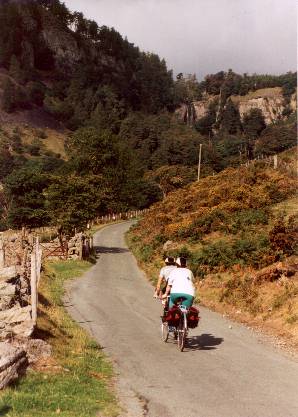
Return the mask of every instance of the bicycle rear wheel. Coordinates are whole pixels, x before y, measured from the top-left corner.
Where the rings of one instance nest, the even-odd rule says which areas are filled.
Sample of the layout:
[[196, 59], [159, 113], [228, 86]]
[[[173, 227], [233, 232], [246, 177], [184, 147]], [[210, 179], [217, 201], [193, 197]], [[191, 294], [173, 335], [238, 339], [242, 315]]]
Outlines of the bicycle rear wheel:
[[182, 317], [179, 323], [178, 330], [178, 341], [177, 339], [178, 345], [178, 349], [182, 352], [185, 346], [186, 334], [186, 329], [184, 325], [184, 321], [183, 317]]
[[167, 342], [169, 335], [169, 330], [167, 322], [162, 322], [161, 325], [162, 340], [165, 342]]

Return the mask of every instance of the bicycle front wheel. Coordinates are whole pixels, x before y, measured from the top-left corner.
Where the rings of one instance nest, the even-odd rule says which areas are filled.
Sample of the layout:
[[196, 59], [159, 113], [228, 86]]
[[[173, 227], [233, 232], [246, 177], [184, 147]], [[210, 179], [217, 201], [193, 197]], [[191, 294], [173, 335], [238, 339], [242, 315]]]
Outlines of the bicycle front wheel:
[[169, 331], [168, 324], [166, 322], [162, 322], [161, 326], [162, 340], [165, 342], [167, 342], [169, 335]]

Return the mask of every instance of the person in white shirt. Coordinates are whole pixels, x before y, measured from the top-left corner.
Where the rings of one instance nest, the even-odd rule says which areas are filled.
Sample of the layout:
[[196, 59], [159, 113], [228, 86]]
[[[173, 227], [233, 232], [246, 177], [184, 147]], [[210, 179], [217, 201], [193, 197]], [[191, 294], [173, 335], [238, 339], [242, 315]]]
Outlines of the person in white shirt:
[[160, 298], [166, 290], [169, 276], [172, 271], [176, 269], [177, 269], [174, 258], [172, 257], [167, 257], [165, 260], [165, 266], [161, 268], [156, 288], [154, 293], [154, 297], [156, 298]]
[[169, 305], [170, 309], [175, 303], [178, 299], [182, 298], [182, 305], [190, 308], [193, 303], [195, 292], [195, 288], [193, 283], [194, 277], [192, 271], [186, 267], [186, 259], [182, 257], [176, 259], [177, 269], [174, 269], [170, 274], [168, 280], [168, 284], [163, 298], [167, 298], [170, 294], [170, 300]]

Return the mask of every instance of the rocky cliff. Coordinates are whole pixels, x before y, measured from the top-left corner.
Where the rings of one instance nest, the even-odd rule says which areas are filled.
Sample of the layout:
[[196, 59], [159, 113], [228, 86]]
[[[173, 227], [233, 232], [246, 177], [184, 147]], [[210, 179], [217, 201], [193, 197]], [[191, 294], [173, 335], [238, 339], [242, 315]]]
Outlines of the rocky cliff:
[[[274, 122], [283, 118], [283, 112], [286, 108], [285, 101], [281, 88], [277, 87], [275, 88], [271, 88], [263, 89], [252, 92], [245, 96], [232, 96], [233, 102], [238, 105], [240, 116], [241, 118], [252, 109], [257, 108], [261, 110], [265, 120], [266, 124], [270, 124]], [[295, 112], [297, 105], [297, 93], [294, 93], [291, 98], [290, 105], [291, 110]]]
[[[231, 100], [238, 106], [241, 119], [241, 121], [246, 113], [247, 113], [252, 109], [257, 108], [262, 111], [266, 124], [270, 124], [283, 118], [283, 113], [286, 107], [285, 100], [281, 88], [277, 87], [275, 88], [271, 88], [261, 89], [243, 96], [231, 96]], [[219, 101], [219, 96], [212, 96], [206, 94], [202, 100], [194, 102], [190, 105], [182, 104], [176, 112], [179, 119], [189, 123], [191, 123], [206, 116], [211, 102]], [[295, 112], [297, 108], [297, 91], [291, 97], [289, 105], [290, 109]]]

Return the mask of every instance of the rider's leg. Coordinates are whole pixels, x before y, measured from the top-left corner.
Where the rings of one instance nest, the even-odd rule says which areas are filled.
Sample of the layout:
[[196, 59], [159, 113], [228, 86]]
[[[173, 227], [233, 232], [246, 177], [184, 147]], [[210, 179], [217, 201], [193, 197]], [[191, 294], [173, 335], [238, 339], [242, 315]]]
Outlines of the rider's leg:
[[193, 303], [194, 299], [194, 297], [190, 295], [186, 294], [184, 294], [183, 297], [186, 298], [182, 301], [182, 305], [186, 306], [187, 307], [191, 307]]
[[172, 308], [176, 301], [179, 296], [179, 294], [173, 293], [175, 294], [171, 293], [170, 292], [169, 307], [170, 308]]
[[180, 293], [175, 293], [170, 295], [170, 308], [171, 308], [177, 299], [181, 298], [182, 300], [181, 304], [187, 307], [191, 307], [193, 303], [194, 297], [188, 294]]

